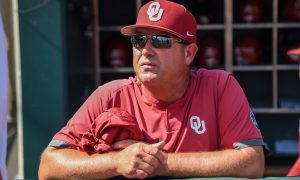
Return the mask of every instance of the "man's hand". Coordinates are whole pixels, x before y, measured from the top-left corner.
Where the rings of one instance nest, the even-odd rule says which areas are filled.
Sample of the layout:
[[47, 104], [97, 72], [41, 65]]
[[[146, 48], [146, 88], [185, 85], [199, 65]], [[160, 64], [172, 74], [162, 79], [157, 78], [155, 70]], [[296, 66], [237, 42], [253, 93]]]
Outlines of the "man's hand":
[[151, 145], [131, 140], [127, 140], [121, 141], [113, 145], [114, 149], [119, 149], [126, 148], [116, 154], [116, 160], [118, 164], [117, 172], [127, 178], [138, 178], [143, 179], [153, 175], [157, 170], [159, 168], [165, 164], [167, 160], [167, 156], [161, 150], [165, 143], [161, 142]]

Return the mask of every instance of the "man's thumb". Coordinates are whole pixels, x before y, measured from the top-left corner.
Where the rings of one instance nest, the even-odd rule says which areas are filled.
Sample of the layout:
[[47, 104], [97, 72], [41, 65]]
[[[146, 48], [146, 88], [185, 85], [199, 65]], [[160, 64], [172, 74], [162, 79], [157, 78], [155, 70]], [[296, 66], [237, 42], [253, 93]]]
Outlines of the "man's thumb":
[[153, 144], [151, 144], [151, 146], [159, 149], [162, 150], [166, 143], [164, 141], [160, 141], [160, 142]]

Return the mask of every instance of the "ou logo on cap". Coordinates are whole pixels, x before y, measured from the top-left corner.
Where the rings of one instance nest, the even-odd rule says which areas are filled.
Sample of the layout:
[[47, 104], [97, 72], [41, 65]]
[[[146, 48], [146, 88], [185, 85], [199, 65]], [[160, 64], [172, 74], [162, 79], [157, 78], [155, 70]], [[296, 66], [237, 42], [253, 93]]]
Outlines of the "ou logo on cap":
[[160, 4], [158, 2], [154, 2], [150, 4], [147, 11], [148, 16], [151, 21], [157, 21], [161, 19], [163, 13], [163, 9], [160, 8]]

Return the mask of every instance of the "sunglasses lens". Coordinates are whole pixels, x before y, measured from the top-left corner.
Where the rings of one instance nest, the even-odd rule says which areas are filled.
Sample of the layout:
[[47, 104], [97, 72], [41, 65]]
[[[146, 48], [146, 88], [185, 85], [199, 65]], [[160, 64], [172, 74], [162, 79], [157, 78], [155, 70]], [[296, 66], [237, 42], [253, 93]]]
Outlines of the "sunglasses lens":
[[131, 37], [131, 41], [132, 45], [136, 48], [143, 48], [145, 45], [147, 41], [147, 36], [143, 35], [136, 35]]
[[[152, 35], [150, 36], [149, 36], [151, 39], [151, 43], [154, 48], [170, 48], [171, 46], [171, 37], [166, 35]], [[131, 41], [132, 45], [136, 48], [144, 48], [145, 44], [146, 45], [148, 38], [149, 37], [145, 35], [135, 35], [131, 37]]]
[[151, 42], [153, 47], [158, 48], [170, 48], [171, 46], [171, 38], [170, 36], [162, 35], [155, 35], [151, 36]]

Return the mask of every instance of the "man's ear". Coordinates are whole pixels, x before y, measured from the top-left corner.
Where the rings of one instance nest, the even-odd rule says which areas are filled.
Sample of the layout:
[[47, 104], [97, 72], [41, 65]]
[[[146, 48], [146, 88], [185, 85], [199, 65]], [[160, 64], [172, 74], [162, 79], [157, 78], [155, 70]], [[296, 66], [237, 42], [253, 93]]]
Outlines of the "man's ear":
[[185, 60], [187, 65], [190, 65], [193, 61], [196, 54], [198, 50], [198, 47], [196, 43], [192, 43], [188, 45], [185, 49]]

